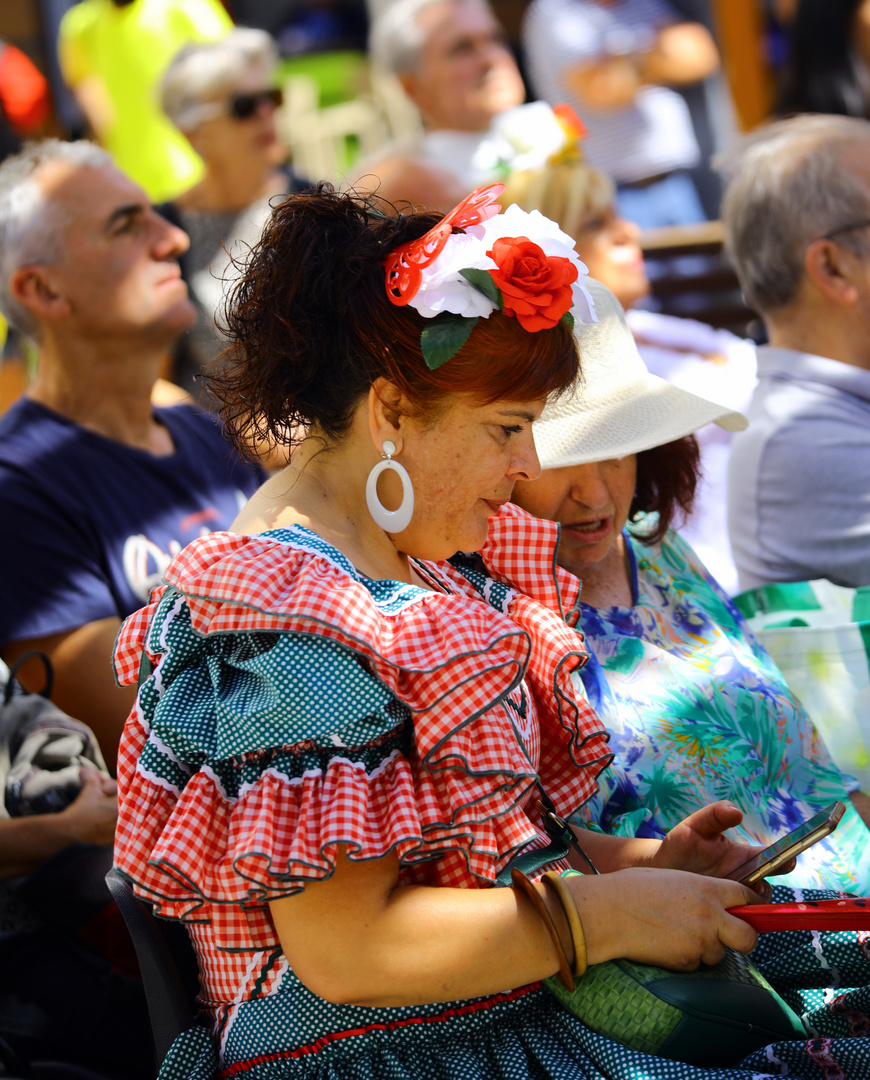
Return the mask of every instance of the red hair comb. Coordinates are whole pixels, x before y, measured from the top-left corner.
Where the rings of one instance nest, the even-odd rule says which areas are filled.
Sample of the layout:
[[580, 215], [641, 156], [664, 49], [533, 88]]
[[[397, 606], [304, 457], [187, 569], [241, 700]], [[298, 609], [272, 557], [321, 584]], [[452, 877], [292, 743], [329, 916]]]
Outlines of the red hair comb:
[[495, 201], [504, 189], [504, 184], [496, 183], [475, 190], [423, 236], [398, 247], [384, 260], [386, 275], [386, 291], [391, 302], [398, 306], [407, 305], [417, 292], [422, 279], [421, 271], [432, 264], [440, 254], [454, 228], [464, 229], [484, 222], [497, 215], [502, 207]]

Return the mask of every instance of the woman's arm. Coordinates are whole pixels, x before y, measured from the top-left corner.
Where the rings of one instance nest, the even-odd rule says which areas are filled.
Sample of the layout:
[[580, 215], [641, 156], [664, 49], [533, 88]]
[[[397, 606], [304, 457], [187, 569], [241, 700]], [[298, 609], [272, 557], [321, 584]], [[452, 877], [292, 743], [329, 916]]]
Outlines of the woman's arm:
[[[559, 968], [555, 948], [542, 922], [527, 898], [509, 888], [475, 889], [398, 886], [399, 861], [393, 853], [376, 860], [352, 861], [341, 849], [333, 877], [308, 884], [302, 893], [270, 903], [272, 917], [287, 960], [304, 984], [327, 1000], [348, 1004], [386, 1006], [439, 1002], [490, 994], [554, 974]], [[553, 907], [552, 914], [559, 917], [565, 941], [570, 937], [563, 915]]]
[[[398, 859], [392, 854], [376, 860], [354, 862], [340, 849], [333, 877], [308, 884], [303, 892], [270, 903], [270, 911], [288, 962], [302, 981], [317, 994], [336, 1003], [381, 1006], [422, 1004], [488, 995], [553, 975], [559, 967], [555, 948], [529, 900], [510, 888], [460, 889], [398, 885]], [[757, 937], [749, 925], [727, 914], [726, 908], [758, 900], [756, 894], [735, 882], [652, 868], [640, 868], [598, 877], [568, 878], [586, 930], [589, 961], [593, 963], [620, 956], [686, 969], [720, 958], [725, 945], [749, 952]], [[538, 886], [570, 955], [570, 937], [564, 915], [549, 891]]]

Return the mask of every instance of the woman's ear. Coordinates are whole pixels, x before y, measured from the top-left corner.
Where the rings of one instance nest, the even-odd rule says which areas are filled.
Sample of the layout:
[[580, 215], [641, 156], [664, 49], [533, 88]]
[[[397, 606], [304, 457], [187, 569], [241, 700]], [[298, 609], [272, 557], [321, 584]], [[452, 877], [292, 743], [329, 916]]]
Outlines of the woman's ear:
[[204, 129], [204, 125], [200, 124], [188, 130], [182, 130], [182, 134], [186, 137], [191, 146], [196, 153], [203, 157], [207, 157], [210, 147], [210, 140], [208, 131]]
[[380, 377], [371, 386], [368, 397], [368, 409], [369, 427], [373, 442], [379, 451], [385, 441], [390, 439], [395, 445], [397, 454], [401, 452], [402, 428], [405, 416], [403, 408], [403, 396], [400, 390], [386, 378]]
[[805, 270], [812, 284], [830, 300], [838, 304], [852, 304], [857, 300], [860, 291], [854, 279], [856, 268], [860, 268], [862, 274], [866, 274], [866, 268], [859, 257], [833, 240], [821, 238], [809, 243], [804, 256]]

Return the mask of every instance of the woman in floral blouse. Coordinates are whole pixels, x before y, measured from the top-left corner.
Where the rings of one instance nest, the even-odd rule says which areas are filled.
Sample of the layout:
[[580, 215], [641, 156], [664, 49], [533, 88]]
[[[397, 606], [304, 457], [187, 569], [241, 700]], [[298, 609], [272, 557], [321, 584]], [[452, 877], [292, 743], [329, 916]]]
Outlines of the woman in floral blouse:
[[723, 590], [670, 525], [681, 511], [689, 511], [699, 473], [697, 444], [690, 432], [713, 421], [732, 431], [746, 424], [742, 417], [647, 373], [617, 300], [604, 286], [589, 280], [600, 321], [577, 330], [584, 370], [577, 394], [552, 403], [534, 427], [543, 476], [516, 484], [514, 500], [529, 512], [560, 523], [559, 564], [582, 580], [579, 621], [592, 657], [575, 678], [609, 730], [615, 758], [582, 816], [619, 835], [660, 836], [693, 810], [719, 799], [731, 799], [745, 814], [739, 830], [748, 841], [768, 843], [837, 798], [847, 802], [847, 812], [836, 834], [801, 855], [796, 871], [784, 880], [794, 885], [870, 891], [870, 837], [856, 810], [868, 805], [855, 780], [839, 772], [806, 713]]

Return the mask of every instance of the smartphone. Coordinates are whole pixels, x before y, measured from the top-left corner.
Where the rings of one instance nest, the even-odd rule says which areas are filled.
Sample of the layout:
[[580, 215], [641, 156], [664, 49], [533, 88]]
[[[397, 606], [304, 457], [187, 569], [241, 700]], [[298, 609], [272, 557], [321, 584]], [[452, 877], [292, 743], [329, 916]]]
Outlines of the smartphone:
[[841, 801], [836, 801], [813, 817], [800, 825], [726, 875], [730, 879], [735, 879], [751, 888], [767, 875], [774, 873], [789, 861], [835, 829], [845, 811], [845, 806]]

